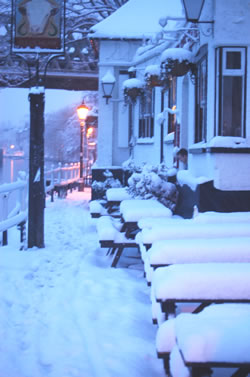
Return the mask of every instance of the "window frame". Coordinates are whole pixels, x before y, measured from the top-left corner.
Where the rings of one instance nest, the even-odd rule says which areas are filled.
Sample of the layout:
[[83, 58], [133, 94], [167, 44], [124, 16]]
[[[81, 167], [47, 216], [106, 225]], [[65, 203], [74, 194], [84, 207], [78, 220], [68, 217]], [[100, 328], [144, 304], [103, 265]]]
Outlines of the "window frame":
[[[207, 93], [208, 71], [208, 53], [207, 44], [200, 49], [200, 51], [197, 56], [196, 61], [197, 72], [196, 73], [195, 98], [195, 134], [194, 132], [195, 143], [202, 142], [202, 141], [206, 142], [207, 138]], [[205, 64], [205, 75], [203, 75], [202, 65]], [[200, 92], [203, 92], [204, 98], [205, 99], [201, 99]]]
[[[155, 90], [153, 87], [152, 89], [148, 91], [142, 96], [141, 96], [139, 104], [139, 112], [138, 133], [138, 140], [148, 138], [152, 139], [154, 136], [154, 119], [155, 97]], [[149, 100], [149, 104], [146, 103], [147, 100]]]
[[[174, 107], [176, 110], [177, 102], [177, 77], [173, 76], [171, 79], [170, 84], [168, 90], [168, 108], [174, 110]], [[175, 132], [176, 120], [176, 114], [171, 114], [169, 111], [168, 116], [167, 133], [169, 134], [173, 132]]]
[[[246, 133], [246, 90], [247, 56], [247, 47], [241, 46], [220, 46], [216, 48], [215, 55], [216, 78], [215, 83], [215, 93], [217, 93], [215, 101], [215, 135], [224, 136], [241, 137], [245, 137]], [[223, 88], [223, 79], [226, 77], [242, 77], [241, 100], [241, 116], [240, 135], [224, 135], [223, 120], [223, 101], [224, 97]], [[241, 52], [241, 68], [229, 69], [226, 67], [227, 61], [227, 52]]]

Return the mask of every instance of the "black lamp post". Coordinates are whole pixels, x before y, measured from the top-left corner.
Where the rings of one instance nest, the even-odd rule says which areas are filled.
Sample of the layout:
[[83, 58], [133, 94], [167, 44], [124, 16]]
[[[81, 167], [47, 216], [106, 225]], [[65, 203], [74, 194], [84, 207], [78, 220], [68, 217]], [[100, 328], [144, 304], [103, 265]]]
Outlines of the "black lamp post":
[[83, 103], [81, 105], [77, 107], [77, 112], [80, 123], [80, 180], [79, 191], [83, 191], [84, 187], [83, 180], [83, 154], [84, 150], [83, 145], [85, 129], [85, 121], [89, 110], [87, 106]]
[[115, 78], [110, 71], [108, 71], [101, 80], [101, 82], [103, 93], [103, 98], [106, 98], [106, 104], [108, 104], [108, 100], [112, 97], [112, 93], [114, 88], [115, 82]]

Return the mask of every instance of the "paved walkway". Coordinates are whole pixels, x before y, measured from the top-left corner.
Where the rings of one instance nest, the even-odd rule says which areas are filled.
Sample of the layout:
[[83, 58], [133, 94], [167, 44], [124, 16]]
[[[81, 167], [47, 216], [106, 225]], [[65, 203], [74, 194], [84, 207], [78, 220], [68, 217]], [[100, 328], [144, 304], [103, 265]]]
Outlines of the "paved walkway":
[[161, 361], [157, 359], [155, 348], [156, 327], [151, 323], [151, 309], [148, 288], [139, 265], [134, 268], [110, 268], [110, 262], [97, 242], [95, 222], [89, 215], [88, 208], [89, 192], [76, 192], [61, 200], [57, 199], [53, 204], [48, 201], [45, 213], [45, 249], [32, 249], [20, 253], [14, 235], [10, 237], [10, 244], [0, 250], [0, 377], [161, 377], [165, 376]]

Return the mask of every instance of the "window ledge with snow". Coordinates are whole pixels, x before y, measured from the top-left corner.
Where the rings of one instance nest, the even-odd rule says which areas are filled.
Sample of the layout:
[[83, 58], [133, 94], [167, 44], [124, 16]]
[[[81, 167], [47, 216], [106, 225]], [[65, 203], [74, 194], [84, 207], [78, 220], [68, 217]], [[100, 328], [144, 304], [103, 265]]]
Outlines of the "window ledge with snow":
[[213, 138], [207, 143], [202, 142], [200, 143], [194, 144], [189, 148], [189, 152], [193, 154], [202, 153], [250, 153], [250, 145], [248, 140], [244, 138], [240, 137], [221, 136], [217, 136]]
[[153, 144], [154, 142], [154, 138], [151, 138], [148, 137], [144, 138], [138, 138], [137, 140], [137, 144]]
[[174, 132], [170, 132], [172, 133], [169, 133], [165, 136], [164, 141], [164, 142], [168, 144], [172, 144], [174, 141], [175, 134]]

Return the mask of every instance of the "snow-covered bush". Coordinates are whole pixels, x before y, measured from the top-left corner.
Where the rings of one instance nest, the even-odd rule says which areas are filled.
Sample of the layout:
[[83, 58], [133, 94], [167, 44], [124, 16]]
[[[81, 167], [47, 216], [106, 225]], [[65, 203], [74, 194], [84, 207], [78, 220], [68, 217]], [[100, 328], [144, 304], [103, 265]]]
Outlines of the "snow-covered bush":
[[92, 184], [92, 189], [98, 197], [99, 198], [104, 198], [105, 196], [106, 190], [110, 188], [117, 188], [122, 187], [122, 185], [119, 179], [115, 179], [113, 176], [112, 172], [111, 172], [108, 170], [107, 170], [103, 173], [106, 178], [103, 182], [94, 180]]
[[134, 172], [128, 180], [128, 192], [135, 198], [141, 198], [146, 199], [155, 198], [167, 207], [174, 211], [177, 203], [178, 196], [178, 192], [175, 184], [168, 181], [168, 173], [169, 169], [163, 164], [153, 166], [146, 164], [142, 167], [141, 172]]

